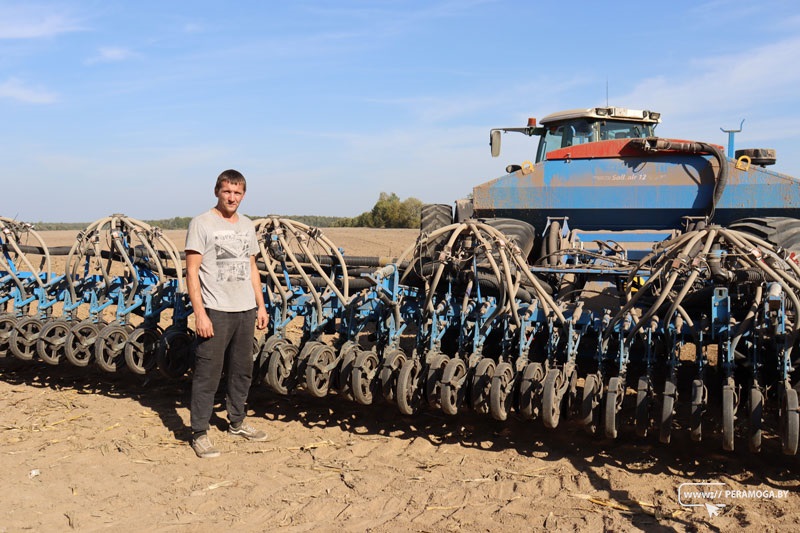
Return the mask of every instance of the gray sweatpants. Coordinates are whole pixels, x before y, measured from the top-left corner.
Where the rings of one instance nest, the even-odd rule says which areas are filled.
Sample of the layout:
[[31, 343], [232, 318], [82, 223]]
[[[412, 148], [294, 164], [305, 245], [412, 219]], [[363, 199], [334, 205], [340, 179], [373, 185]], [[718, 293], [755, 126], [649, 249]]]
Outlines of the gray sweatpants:
[[234, 425], [240, 424], [245, 418], [245, 405], [251, 384], [253, 367], [252, 346], [255, 328], [256, 308], [248, 311], [236, 312], [227, 312], [212, 310], [206, 310], [213, 325], [214, 336], [209, 338], [199, 338], [196, 353], [191, 396], [191, 428], [194, 433], [207, 431], [213, 410], [214, 398], [218, 388], [226, 357], [228, 355], [226, 408], [229, 422]]

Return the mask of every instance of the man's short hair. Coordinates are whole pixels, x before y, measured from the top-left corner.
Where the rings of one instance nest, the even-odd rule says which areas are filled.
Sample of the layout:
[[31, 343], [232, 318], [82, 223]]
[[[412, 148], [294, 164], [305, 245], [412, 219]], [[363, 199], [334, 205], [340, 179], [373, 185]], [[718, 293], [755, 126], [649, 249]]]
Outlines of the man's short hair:
[[224, 171], [218, 176], [215, 187], [214, 192], [218, 193], [224, 182], [226, 182], [235, 185], [241, 184], [243, 187], [243, 191], [246, 192], [246, 182], [245, 177], [238, 171], [233, 169], [229, 169]]

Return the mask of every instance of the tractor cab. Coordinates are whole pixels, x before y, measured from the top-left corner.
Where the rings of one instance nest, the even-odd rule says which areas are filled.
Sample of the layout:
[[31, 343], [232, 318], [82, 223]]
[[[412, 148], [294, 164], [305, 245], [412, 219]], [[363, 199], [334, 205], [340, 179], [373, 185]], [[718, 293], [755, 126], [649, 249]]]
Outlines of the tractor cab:
[[554, 150], [587, 143], [610, 140], [654, 137], [655, 126], [660, 122], [660, 113], [616, 107], [600, 107], [596, 108], [570, 110], [551, 114], [541, 119], [539, 126], [534, 118], [528, 120], [528, 126], [520, 128], [499, 128], [491, 130], [490, 141], [493, 158], [500, 154], [500, 133], [512, 131], [523, 133], [530, 136], [539, 136], [539, 141], [535, 161], [537, 163], [546, 159], [546, 154]]

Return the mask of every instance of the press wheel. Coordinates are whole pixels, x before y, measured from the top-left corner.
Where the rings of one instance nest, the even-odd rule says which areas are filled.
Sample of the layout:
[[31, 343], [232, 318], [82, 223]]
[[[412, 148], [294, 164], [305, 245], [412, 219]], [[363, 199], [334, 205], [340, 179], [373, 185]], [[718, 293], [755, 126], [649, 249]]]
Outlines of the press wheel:
[[376, 352], [371, 351], [362, 351], [356, 358], [354, 362], [352, 376], [352, 391], [356, 401], [364, 405], [369, 405], [373, 403], [375, 389], [377, 385], [376, 379], [379, 369], [379, 361]]
[[504, 421], [507, 419], [513, 398], [512, 390], [514, 383], [514, 370], [511, 364], [503, 362], [496, 366], [494, 374], [492, 377], [489, 398], [490, 413], [495, 420]]
[[90, 320], [85, 320], [72, 326], [65, 342], [65, 358], [73, 365], [79, 367], [86, 367], [91, 360], [94, 354], [94, 346], [98, 339], [100, 329], [106, 325], [103, 323], [96, 323]]
[[456, 415], [465, 398], [466, 390], [465, 385], [467, 373], [467, 369], [466, 364], [462, 358], [454, 357], [449, 360], [442, 374], [440, 396], [440, 401], [443, 412], [448, 415]]
[[43, 328], [43, 324], [40, 319], [33, 317], [26, 317], [17, 321], [11, 333], [8, 342], [11, 353], [20, 360], [29, 361], [33, 359], [36, 354], [36, 344], [40, 333]]
[[470, 399], [473, 410], [480, 414], [488, 414], [489, 410], [489, 397], [491, 389], [491, 381], [495, 368], [495, 363], [492, 359], [486, 358], [482, 358], [476, 366], [472, 382]]
[[129, 370], [134, 373], [139, 375], [143, 375], [154, 369], [157, 363], [156, 356], [161, 334], [157, 329], [141, 328], [135, 328], [129, 335], [123, 351], [125, 362]]
[[55, 319], [45, 324], [40, 333], [36, 345], [36, 351], [39, 358], [46, 363], [50, 365], [58, 365], [61, 360], [65, 357], [66, 345], [66, 340], [72, 324], [68, 321], [64, 319]]
[[124, 348], [131, 330], [129, 326], [114, 324], [103, 327], [99, 334], [98, 340], [95, 344], [95, 362], [101, 369], [107, 372], [115, 373], [121, 368], [125, 366], [124, 353]]
[[422, 366], [418, 359], [409, 359], [404, 361], [398, 375], [396, 382], [396, 399], [397, 405], [401, 413], [405, 415], [412, 415], [418, 413], [422, 400]]
[[322, 398], [326, 396], [330, 387], [332, 371], [332, 366], [336, 360], [336, 355], [332, 347], [325, 344], [321, 344], [312, 351], [306, 365], [306, 388], [313, 397]]

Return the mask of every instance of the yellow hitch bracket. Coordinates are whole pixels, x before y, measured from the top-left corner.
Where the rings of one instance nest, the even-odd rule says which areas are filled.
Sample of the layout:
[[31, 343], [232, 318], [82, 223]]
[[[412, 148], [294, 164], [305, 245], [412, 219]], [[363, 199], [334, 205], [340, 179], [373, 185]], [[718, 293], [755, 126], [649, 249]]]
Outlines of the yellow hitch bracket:
[[748, 155], [743, 155], [738, 158], [735, 167], [737, 170], [748, 171], [751, 164], [751, 159]]
[[534, 165], [533, 164], [530, 160], [527, 160], [522, 162], [521, 167], [521, 171], [523, 175], [526, 175], [532, 173]]

